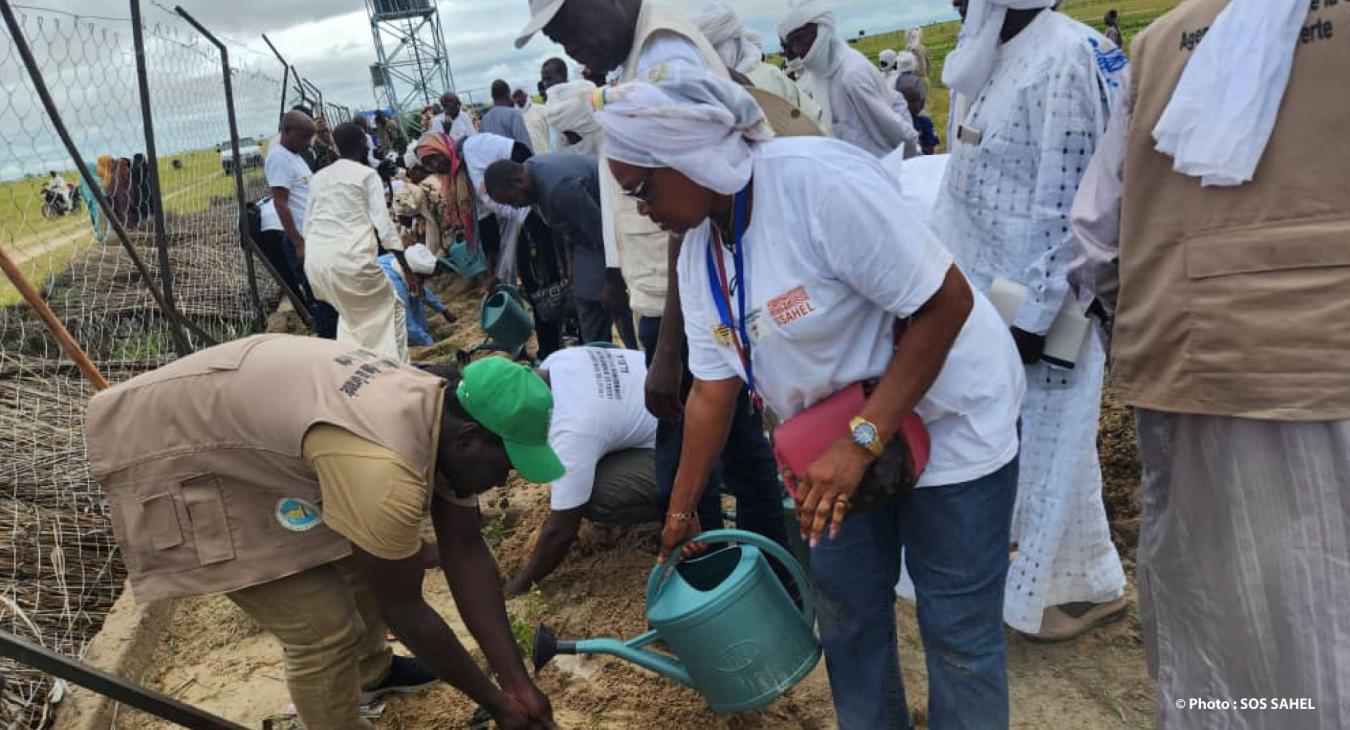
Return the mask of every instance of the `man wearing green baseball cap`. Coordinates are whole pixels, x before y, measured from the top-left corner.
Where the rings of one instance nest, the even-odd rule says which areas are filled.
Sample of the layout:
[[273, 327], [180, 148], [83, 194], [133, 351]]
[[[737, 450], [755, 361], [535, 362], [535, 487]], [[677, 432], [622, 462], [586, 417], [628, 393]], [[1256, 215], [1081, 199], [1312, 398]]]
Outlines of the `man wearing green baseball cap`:
[[[357, 708], [390, 693], [414, 691], [443, 679], [490, 711], [502, 728], [552, 728], [550, 700], [531, 682], [509, 627], [497, 564], [481, 535], [477, 494], [506, 483], [512, 467], [527, 481], [550, 482], [564, 475], [564, 466], [547, 443], [553, 403], [550, 388], [528, 368], [498, 357], [477, 361], [460, 372], [451, 365], [419, 370], [348, 344], [286, 335], [260, 335], [209, 348], [104, 391], [90, 400], [86, 432], [91, 471], [104, 486], [137, 601], [223, 593], [282, 643], [290, 695], [304, 727], [367, 730]], [[440, 564], [465, 625], [483, 650], [496, 681], [478, 666], [422, 593], [423, 575], [431, 562]], [[416, 657], [395, 657], [385, 639], [385, 621]], [[428, 513], [438, 539], [435, 553], [420, 537]]]

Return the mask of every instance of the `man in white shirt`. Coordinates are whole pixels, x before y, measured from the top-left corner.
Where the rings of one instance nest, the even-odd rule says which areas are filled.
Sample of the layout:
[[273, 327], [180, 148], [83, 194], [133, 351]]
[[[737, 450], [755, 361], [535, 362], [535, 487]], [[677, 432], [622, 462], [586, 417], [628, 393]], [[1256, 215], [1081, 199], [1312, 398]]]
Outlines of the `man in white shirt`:
[[[1106, 356], [1100, 340], [1089, 332], [1077, 362], [1069, 369], [1041, 360], [1047, 337], [1068, 296], [1067, 269], [1074, 257], [1075, 241], [1068, 218], [1079, 182], [1107, 125], [1110, 101], [1127, 85], [1124, 55], [1097, 32], [1050, 8], [1055, 0], [1012, 6], [1011, 0], [971, 0], [969, 13], [961, 0], [968, 39], [945, 63], [944, 78], [956, 93], [973, 102], [950, 142], [952, 153], [935, 214], [935, 227], [976, 289], [990, 294], [998, 277], [1016, 283], [1027, 291], [1010, 320], [1011, 330], [1026, 368], [1028, 390], [1022, 410], [1023, 447], [1013, 539], [1020, 547], [1009, 571], [1004, 620], [1017, 631], [1043, 641], [1065, 641], [1126, 613], [1125, 575], [1111, 539], [1102, 498], [1102, 479], [1097, 450], [1097, 428]], [[982, 17], [985, 27], [970, 27]]]
[[504, 586], [507, 597], [523, 593], [558, 567], [576, 537], [583, 518], [605, 524], [631, 524], [658, 520], [660, 513], [656, 498], [653, 450], [658, 422], [645, 409], [643, 391], [646, 369], [643, 354], [637, 351], [594, 347], [576, 347], [555, 352], [541, 364], [539, 373], [555, 395], [548, 442], [565, 465], [566, 474], [552, 483], [549, 516], [540, 530], [534, 551], [520, 572]]
[[[682, 405], [692, 380], [688, 373], [683, 323], [677, 290], [669, 284], [673, 274], [671, 236], [638, 212], [636, 202], [622, 194], [604, 159], [600, 160], [601, 192], [608, 266], [618, 265], [629, 290], [631, 307], [640, 316], [639, 336], [648, 357], [647, 408], [660, 419], [656, 450], [658, 489], [663, 503], [669, 499], [683, 444]], [[684, 64], [727, 77], [726, 66], [714, 48], [685, 16], [664, 5], [638, 0], [566, 0], [561, 4], [544, 0], [530, 0], [532, 19], [515, 41], [521, 48], [539, 31], [563, 46], [569, 55], [596, 74], [605, 75], [619, 69], [625, 82], [659, 66]], [[737, 525], [785, 543], [787, 537], [782, 518], [782, 493], [760, 415], [750, 409], [748, 396], [743, 395], [726, 446], [710, 483], [721, 483], [737, 496]], [[723, 523], [718, 489], [706, 489], [698, 510], [704, 525], [711, 529]], [[619, 296], [607, 293], [607, 302]]]
[[913, 126], [903, 97], [893, 88], [887, 86], [880, 71], [864, 56], [845, 42], [838, 34], [832, 4], [827, 0], [792, 0], [787, 16], [777, 27], [785, 49], [801, 66], [800, 85], [823, 109], [834, 137], [859, 147], [880, 158], [903, 146], [910, 157], [918, 154], [917, 133]]
[[431, 124], [432, 131], [438, 131], [448, 135], [453, 140], [457, 141], [476, 133], [472, 119], [463, 109], [459, 97], [453, 92], [445, 92], [440, 98], [440, 102], [443, 112], [433, 117]]
[[292, 110], [283, 116], [276, 143], [270, 146], [264, 165], [264, 172], [272, 197], [261, 206], [262, 237], [258, 243], [269, 260], [285, 282], [304, 299], [311, 311], [318, 334], [329, 339], [336, 337], [337, 314], [328, 304], [316, 300], [304, 274], [305, 240], [303, 234], [312, 172], [302, 153], [309, 150], [317, 131], [315, 121], [304, 112]]

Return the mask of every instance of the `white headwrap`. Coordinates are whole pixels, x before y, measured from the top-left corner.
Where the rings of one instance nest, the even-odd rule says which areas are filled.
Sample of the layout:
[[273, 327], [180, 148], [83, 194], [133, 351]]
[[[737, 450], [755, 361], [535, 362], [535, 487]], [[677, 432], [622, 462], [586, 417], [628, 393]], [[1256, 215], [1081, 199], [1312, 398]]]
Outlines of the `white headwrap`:
[[911, 27], [906, 32], [906, 49], [911, 50], [922, 46], [923, 27]]
[[943, 81], [950, 88], [969, 98], [976, 97], [988, 81], [997, 62], [1001, 31], [1008, 9], [1022, 10], [1048, 8], [1056, 4], [1057, 0], [970, 0], [959, 45], [948, 57], [943, 70]]
[[674, 168], [699, 185], [721, 194], [731, 195], [743, 189], [752, 175], [752, 144], [774, 137], [761, 108], [740, 85], [695, 67], [660, 65], [645, 75], [642, 81], [605, 89], [596, 95], [596, 117], [604, 129], [604, 152], [611, 159], [646, 168]]
[[756, 68], [763, 58], [762, 39], [756, 34], [744, 28], [739, 18], [731, 8], [722, 2], [712, 2], [690, 18], [715, 49], [727, 67], [744, 74]]
[[1153, 132], [1157, 150], [1174, 158], [1175, 171], [1200, 178], [1205, 186], [1239, 186], [1251, 180], [1270, 140], [1291, 73], [1293, 58], [1302, 27], [1308, 14], [1308, 0], [1232, 0], [1214, 21], [1187, 64], [1170, 101]]
[[[601, 127], [594, 117], [591, 100], [596, 88], [592, 81], [578, 80], [552, 86], [548, 91], [548, 100], [544, 107], [545, 115], [551, 128], [557, 132], [560, 151], [574, 152], [593, 155], [598, 154], [600, 145]], [[575, 145], [568, 143], [563, 133], [569, 131], [581, 136], [582, 141]]]
[[778, 26], [779, 37], [785, 41], [793, 31], [810, 24], [816, 24], [818, 28], [815, 42], [811, 48], [801, 59], [803, 69], [821, 77], [830, 77], [839, 69], [846, 47], [842, 39], [838, 38], [836, 20], [830, 0], [789, 0], [788, 12]]
[[895, 64], [895, 70], [901, 74], [914, 72], [917, 67], [917, 58], [914, 53], [907, 51], [902, 51], [896, 55]]
[[840, 68], [848, 48], [844, 41], [837, 34], [835, 17], [830, 0], [789, 0], [789, 8], [785, 18], [778, 24], [778, 31], [785, 44], [787, 36], [799, 28], [812, 23], [818, 25], [815, 43], [802, 58], [788, 62], [788, 71], [799, 77], [800, 86], [821, 106], [824, 119], [833, 121], [830, 94], [830, 80]]
[[883, 49], [878, 55], [879, 64], [882, 71], [887, 71], [895, 70], [896, 65], [897, 53], [892, 49]]
[[414, 274], [423, 275], [431, 275], [436, 271], [437, 260], [434, 254], [424, 244], [418, 243], [407, 248], [404, 254], [405, 260]]

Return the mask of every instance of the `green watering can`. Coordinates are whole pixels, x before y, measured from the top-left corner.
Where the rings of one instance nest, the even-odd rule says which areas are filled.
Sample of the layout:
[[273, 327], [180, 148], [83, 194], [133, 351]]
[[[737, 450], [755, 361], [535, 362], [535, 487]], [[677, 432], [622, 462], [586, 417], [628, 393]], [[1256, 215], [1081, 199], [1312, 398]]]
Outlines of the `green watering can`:
[[[714, 713], [729, 714], [758, 708], [776, 699], [808, 674], [819, 661], [822, 650], [814, 631], [815, 608], [806, 574], [788, 552], [771, 540], [741, 530], [712, 530], [693, 538], [696, 542], [734, 544], [683, 562], [676, 557], [654, 568], [647, 583], [647, 617], [652, 630], [626, 642], [608, 638], [561, 642], [542, 624], [536, 630], [533, 660], [537, 672], [556, 654], [607, 654], [624, 659], [695, 689], [703, 695]], [[799, 610], [765, 558], [766, 554], [781, 563], [791, 574], [803, 602]], [[658, 653], [646, 648], [659, 640], [674, 656]]]
[[449, 248], [446, 255], [437, 260], [453, 273], [466, 279], [471, 279], [486, 272], [486, 260], [480, 247], [470, 247], [462, 235], [458, 235], [454, 243]]
[[473, 356], [483, 351], [501, 351], [517, 357], [533, 332], [533, 318], [527, 310], [519, 291], [513, 285], [499, 284], [480, 301], [480, 326], [486, 334], [485, 341], [467, 351], [457, 351], [456, 356], [461, 365], [467, 365]]

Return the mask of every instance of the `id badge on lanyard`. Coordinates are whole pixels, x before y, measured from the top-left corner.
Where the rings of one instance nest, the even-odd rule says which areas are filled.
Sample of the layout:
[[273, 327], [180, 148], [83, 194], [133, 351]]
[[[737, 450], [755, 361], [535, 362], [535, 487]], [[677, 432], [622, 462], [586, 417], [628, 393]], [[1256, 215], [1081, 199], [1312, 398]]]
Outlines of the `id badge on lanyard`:
[[732, 249], [735, 280], [737, 284], [737, 317], [734, 322], [731, 315], [731, 290], [722, 253], [716, 249], [721, 245], [720, 236], [713, 225], [706, 252], [707, 266], [710, 287], [719, 318], [719, 324], [715, 329], [714, 336], [720, 345], [730, 345], [734, 347], [743, 365], [746, 376], [746, 384], [751, 396], [752, 408], [762, 410], [762, 400], [757, 392], [754, 375], [751, 346], [746, 319], [746, 296], [747, 286], [744, 261], [744, 239], [747, 215], [749, 184], [734, 197], [733, 216], [733, 242]]

